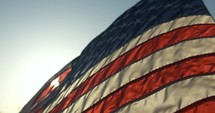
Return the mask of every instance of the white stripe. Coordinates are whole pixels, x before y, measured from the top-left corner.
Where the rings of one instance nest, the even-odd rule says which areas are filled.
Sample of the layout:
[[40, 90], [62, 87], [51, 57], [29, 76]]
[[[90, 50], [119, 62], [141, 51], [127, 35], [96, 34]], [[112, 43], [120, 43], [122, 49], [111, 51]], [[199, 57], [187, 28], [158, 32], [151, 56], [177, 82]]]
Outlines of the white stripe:
[[80, 112], [87, 109], [88, 108], [109, 94], [114, 91], [133, 80], [134, 80], [154, 70], [164, 66], [181, 60], [192, 56], [200, 55], [210, 53], [214, 53], [215, 51], [215, 38], [206, 38], [204, 39], [192, 40], [184, 42], [178, 44], [165, 49], [157, 52], [123, 69], [123, 70], [112, 76], [108, 79], [101, 83], [74, 102], [68, 109], [72, 112]]
[[62, 99], [66, 97], [73, 89], [77, 87], [82, 83], [88, 78], [94, 74], [98, 71], [103, 67], [107, 65], [123, 54], [140, 44], [154, 37], [172, 30], [185, 26], [189, 25], [202, 24], [207, 24], [214, 23], [213, 18], [212, 20], [211, 16], [205, 15], [198, 15], [200, 16], [196, 16], [184, 17], [165, 23], [162, 24], [154, 27], [145, 32], [141, 35], [135, 38], [124, 46], [117, 50], [112, 54], [103, 59], [103, 60], [87, 71], [87, 73], [78, 79], [70, 86], [67, 89], [61, 93], [59, 97], [50, 105], [45, 109], [45, 112], [48, 111], [56, 106], [56, 104], [60, 103]]
[[146, 98], [132, 103], [117, 111], [119, 113], [172, 113], [177, 111], [197, 101], [211, 96], [215, 96], [215, 77], [214, 75], [210, 75], [208, 76], [204, 76], [191, 78], [174, 84], [163, 89]]

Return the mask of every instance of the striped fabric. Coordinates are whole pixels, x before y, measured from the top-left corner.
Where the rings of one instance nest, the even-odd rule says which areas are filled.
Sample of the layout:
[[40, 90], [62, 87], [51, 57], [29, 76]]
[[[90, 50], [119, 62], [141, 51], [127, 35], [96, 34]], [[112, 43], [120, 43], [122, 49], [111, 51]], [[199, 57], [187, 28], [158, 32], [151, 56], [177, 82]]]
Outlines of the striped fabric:
[[[59, 72], [51, 78], [25, 106], [21, 112], [42, 113], [57, 113], [61, 112], [66, 113], [107, 113], [111, 112], [130, 113], [170, 113], [174, 112], [183, 113], [211, 113], [215, 112], [215, 37], [215, 22], [206, 8], [202, 0], [142, 0], [129, 9], [123, 14], [106, 30], [98, 36], [82, 51], [81, 55], [69, 63]], [[57, 82], [57, 86], [52, 84]]]

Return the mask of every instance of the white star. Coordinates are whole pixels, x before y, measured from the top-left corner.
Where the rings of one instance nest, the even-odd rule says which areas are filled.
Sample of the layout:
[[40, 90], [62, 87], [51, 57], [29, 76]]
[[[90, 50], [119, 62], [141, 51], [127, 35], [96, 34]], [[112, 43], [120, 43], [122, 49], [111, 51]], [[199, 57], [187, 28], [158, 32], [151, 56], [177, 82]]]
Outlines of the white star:
[[192, 5], [187, 3], [188, 4], [185, 4], [184, 8], [193, 8], [193, 6]]
[[138, 14], [142, 12], [142, 9], [140, 9], [136, 11], [135, 14]]
[[129, 15], [131, 14], [127, 13], [126, 14], [123, 18], [123, 19], [127, 19], [127, 17], [131, 16]]
[[114, 25], [118, 24], [119, 22], [119, 20], [116, 20], [114, 23]]
[[135, 25], [141, 23], [141, 20], [140, 19], [136, 19], [136, 21], [134, 23]]
[[168, 3], [168, 4], [163, 7], [166, 9], [174, 6], [173, 5], [173, 4]]
[[112, 32], [116, 30], [116, 27], [112, 27], [110, 30], [110, 32]]
[[143, 4], [143, 1], [140, 2], [140, 3], [135, 6], [137, 7]]
[[128, 36], [124, 33], [119, 37], [124, 38]]
[[155, 6], [151, 6], [148, 10], [150, 11], [156, 8]]
[[149, 0], [149, 3], [153, 2], [155, 0]]
[[127, 27], [129, 25], [125, 23], [124, 22], [122, 26], [119, 27], [122, 28]]
[[149, 19], [149, 21], [152, 21], [156, 19], [158, 17], [154, 15], [152, 15]]

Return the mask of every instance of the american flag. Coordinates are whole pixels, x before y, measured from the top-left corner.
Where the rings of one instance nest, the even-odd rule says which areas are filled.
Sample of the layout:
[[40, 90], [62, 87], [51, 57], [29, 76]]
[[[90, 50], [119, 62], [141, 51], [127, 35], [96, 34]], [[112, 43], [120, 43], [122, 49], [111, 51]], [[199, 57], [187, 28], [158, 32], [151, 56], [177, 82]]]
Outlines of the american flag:
[[111, 112], [130, 113], [170, 113], [174, 112], [199, 113], [210, 113], [215, 112], [215, 33], [215, 22], [206, 8], [202, 0], [142, 0], [122, 14], [115, 22], [88, 44], [88, 45], [77, 58], [73, 60], [68, 64], [59, 72], [51, 78], [41, 89], [25, 106], [21, 112], [29, 112], [33, 113], [37, 112], [52, 113], [56, 113], [60, 112], [67, 113], [79, 113], [83, 112], [88, 113], [107, 113]]

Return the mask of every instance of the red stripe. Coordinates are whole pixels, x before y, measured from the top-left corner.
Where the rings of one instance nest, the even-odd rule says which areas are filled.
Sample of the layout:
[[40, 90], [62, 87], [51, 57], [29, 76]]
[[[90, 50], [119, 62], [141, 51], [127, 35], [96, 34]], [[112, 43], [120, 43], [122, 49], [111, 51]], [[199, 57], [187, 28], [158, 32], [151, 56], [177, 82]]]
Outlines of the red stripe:
[[75, 89], [65, 98], [53, 109], [52, 109], [51, 113], [58, 112], [59, 112], [65, 109], [70, 105], [77, 99], [90, 90], [99, 84], [106, 79], [125, 67], [157, 51], [163, 48], [173, 45], [182, 41], [193, 39], [196, 39], [202, 37], [208, 37], [215, 36], [215, 25], [195, 25], [193, 26], [185, 27], [177, 29], [168, 33], [158, 36], [146, 42], [139, 45], [133, 49], [124, 54], [111, 63], [100, 70], [92, 76], [88, 78], [88, 79]]
[[[51, 93], [54, 89], [55, 90], [56, 87], [52, 86], [51, 85], [51, 81], [47, 86], [40, 94], [35, 101], [34, 104], [42, 100], [43, 99], [45, 99], [43, 98], [50, 94], [50, 91]], [[63, 82], [63, 81], [68, 75], [70, 71], [71, 73], [72, 68], [70, 67], [67, 69], [54, 79], [55, 80], [57, 78], [59, 78], [59, 82], [58, 80], [59, 84]], [[37, 105], [33, 108], [34, 111], [37, 107], [38, 109], [38, 105]], [[39, 112], [38, 110], [37, 112]]]
[[[36, 100], [34, 103], [38, 102], [40, 100], [46, 96], [48, 94], [55, 89], [52, 85], [51, 87], [51, 81], [48, 86], [40, 95]], [[59, 76], [59, 83], [63, 83], [62, 82], [68, 74], [72, 69], [71, 67], [67, 69], [63, 72], [63, 73], [58, 76], [57, 79]]]
[[209, 97], [202, 100], [196, 102], [176, 112], [177, 113], [215, 113], [215, 96], [211, 96], [213, 97]]
[[215, 73], [215, 54], [207, 54], [209, 55], [204, 55], [196, 57], [194, 57], [175, 63], [171, 65], [166, 66], [161, 69], [156, 70], [146, 75], [127, 84], [111, 94], [110, 94], [86, 110], [85, 112], [89, 113], [98, 112], [103, 112], [107, 113], [111, 112], [139, 99], [143, 98], [163, 88], [160, 88], [171, 84], [172, 84], [177, 81], [191, 77], [195, 76], [200, 75]]

